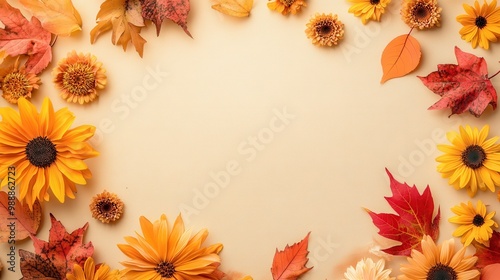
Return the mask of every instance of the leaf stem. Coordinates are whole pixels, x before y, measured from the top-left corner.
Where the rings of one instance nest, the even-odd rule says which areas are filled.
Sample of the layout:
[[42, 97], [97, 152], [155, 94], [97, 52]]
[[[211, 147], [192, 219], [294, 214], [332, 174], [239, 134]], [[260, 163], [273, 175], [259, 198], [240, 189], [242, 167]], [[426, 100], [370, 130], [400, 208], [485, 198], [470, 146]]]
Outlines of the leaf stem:
[[492, 76], [488, 77], [488, 79], [492, 79], [493, 78], [499, 74], [500, 74], [500, 70], [498, 71], [494, 74]]
[[52, 39], [50, 43], [49, 42], [50, 47], [53, 47], [57, 40], [58, 36], [59, 35], [55, 35]]

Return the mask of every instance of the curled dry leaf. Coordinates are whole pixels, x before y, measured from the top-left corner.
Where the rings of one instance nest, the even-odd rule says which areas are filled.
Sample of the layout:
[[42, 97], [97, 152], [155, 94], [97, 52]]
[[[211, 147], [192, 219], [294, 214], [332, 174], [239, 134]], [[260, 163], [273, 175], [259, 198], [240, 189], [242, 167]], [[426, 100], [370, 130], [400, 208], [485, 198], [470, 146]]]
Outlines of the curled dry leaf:
[[187, 17], [190, 10], [190, 0], [143, 0], [142, 5], [142, 15], [144, 19], [150, 20], [155, 24], [158, 36], [161, 29], [161, 25], [165, 19], [169, 19], [183, 28], [183, 29], [188, 36], [192, 37], [190, 33], [187, 28]]
[[[31, 235], [36, 235], [41, 222], [42, 212], [41, 205], [37, 199], [33, 205], [33, 210], [31, 211], [28, 204], [23, 205], [16, 197], [10, 196], [5, 192], [3, 190], [0, 194], [0, 243], [6, 242], [10, 241], [11, 238], [15, 240], [21, 240], [25, 239]], [[11, 231], [15, 233], [12, 235]]]
[[416, 39], [409, 34], [401, 35], [392, 40], [385, 48], [382, 54], [381, 62], [383, 70], [383, 76], [380, 83], [383, 83], [390, 79], [406, 75], [414, 70], [419, 65], [421, 56], [421, 50], [420, 45]]
[[146, 41], [144, 38], [139, 35], [141, 29], [144, 25], [144, 20], [141, 14], [141, 7], [140, 0], [106, 0], [101, 6], [96, 18], [97, 25], [91, 30], [90, 35], [91, 43], [95, 43], [100, 34], [109, 30], [112, 29], [112, 43], [116, 45], [121, 45], [125, 51], [127, 48], [129, 42], [131, 42], [141, 57], [143, 56], [143, 48]]
[[310, 233], [308, 233], [304, 239], [298, 243], [296, 243], [291, 246], [287, 245], [283, 251], [276, 250], [271, 270], [273, 278], [273, 280], [295, 280], [299, 277], [307, 272], [313, 268], [305, 266], [308, 261], [307, 256], [309, 252], [307, 248], [308, 246], [308, 240]]
[[212, 8], [224, 14], [236, 17], [249, 17], [250, 13], [253, 6], [253, 0], [214, 0], [214, 5], [212, 5]]
[[437, 240], [439, 233], [439, 228], [440, 212], [439, 208], [435, 217], [433, 219], [434, 205], [432, 194], [428, 185], [421, 195], [415, 185], [411, 187], [405, 183], [401, 183], [394, 179], [391, 173], [386, 169], [390, 179], [390, 185], [393, 196], [384, 198], [398, 215], [387, 213], [382, 213], [378, 214], [366, 209], [372, 220], [375, 226], [379, 228], [379, 234], [384, 237], [400, 242], [402, 244], [381, 250], [392, 255], [410, 256], [412, 249], [420, 250], [421, 241], [424, 235], [429, 235], [433, 240]]
[[70, 0], [20, 0], [20, 3], [27, 9], [37, 18], [41, 21], [42, 27], [55, 35], [68, 36], [73, 32], [81, 30], [82, 24], [82, 19]]
[[452, 114], [459, 114], [468, 111], [478, 118], [490, 104], [494, 110], [497, 105], [497, 94], [488, 75], [488, 71], [486, 62], [483, 57], [478, 57], [472, 54], [463, 52], [457, 47], [455, 47], [455, 53], [458, 64], [438, 64], [438, 70], [431, 73], [425, 77], [419, 77], [426, 87], [435, 93], [441, 96], [441, 99], [429, 108], [429, 110], [438, 109], [451, 108]]
[[50, 43], [52, 34], [43, 28], [39, 20], [33, 16], [29, 22], [19, 10], [11, 6], [4, 0], [0, 0], [0, 20], [5, 26], [4, 30], [0, 28], [0, 52], [5, 52], [8, 56], [29, 55], [25, 65], [28, 72], [36, 74], [40, 73], [44, 69], [45, 69], [52, 59], [52, 55]]

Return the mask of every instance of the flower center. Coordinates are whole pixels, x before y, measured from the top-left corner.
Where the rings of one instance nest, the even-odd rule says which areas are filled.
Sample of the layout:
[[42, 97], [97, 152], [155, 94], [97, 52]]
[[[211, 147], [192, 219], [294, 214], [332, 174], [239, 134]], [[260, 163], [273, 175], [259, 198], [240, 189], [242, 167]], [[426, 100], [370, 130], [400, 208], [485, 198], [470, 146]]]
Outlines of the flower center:
[[325, 21], [325, 22], [320, 23], [316, 28], [317, 33], [321, 35], [322, 36], [326, 37], [327, 36], [333, 31], [333, 27], [330, 23]]
[[13, 72], [6, 75], [2, 83], [2, 90], [4, 93], [12, 95], [14, 98], [18, 98], [29, 94], [28, 86], [29, 88], [29, 82], [25, 75], [21, 73], [17, 72]]
[[444, 265], [440, 263], [438, 263], [428, 271], [426, 280], [457, 280], [458, 278], [457, 274], [454, 270], [454, 269], [446, 265]]
[[478, 28], [482, 29], [483, 28], [487, 25], [487, 20], [486, 18], [482, 16], [478, 16], [475, 20], [475, 24]]
[[37, 167], [41, 168], [45, 168], [50, 166], [56, 159], [57, 151], [55, 145], [46, 137], [39, 136], [31, 140], [30, 140], [26, 146], [25, 151], [27, 157], [31, 164]]
[[417, 21], [424, 21], [428, 20], [431, 16], [430, 8], [425, 4], [421, 3], [418, 3], [414, 8], [412, 13]]
[[379, 4], [380, 2], [380, 0], [370, 0], [370, 4], [375, 5]]
[[173, 277], [175, 272], [176, 272], [174, 265], [168, 262], [162, 261], [162, 262], [158, 264], [158, 265], [155, 269], [162, 277], [167, 278], [171, 278]]
[[296, 0], [280, 0], [282, 4], [286, 7], [290, 7], [295, 1]]
[[462, 161], [465, 165], [473, 169], [475, 169], [479, 168], [483, 166], [483, 163], [486, 158], [486, 154], [484, 150], [481, 146], [476, 145], [472, 145], [467, 147], [465, 151], [461, 154]]
[[74, 95], [83, 96], [88, 94], [91, 90], [95, 88], [95, 77], [94, 73], [89, 65], [84, 63], [75, 63], [68, 66], [68, 69], [64, 72], [62, 80], [64, 89], [70, 93]]
[[478, 227], [482, 226], [484, 223], [484, 219], [481, 215], [477, 214], [476, 214], [473, 219], [473, 224]]

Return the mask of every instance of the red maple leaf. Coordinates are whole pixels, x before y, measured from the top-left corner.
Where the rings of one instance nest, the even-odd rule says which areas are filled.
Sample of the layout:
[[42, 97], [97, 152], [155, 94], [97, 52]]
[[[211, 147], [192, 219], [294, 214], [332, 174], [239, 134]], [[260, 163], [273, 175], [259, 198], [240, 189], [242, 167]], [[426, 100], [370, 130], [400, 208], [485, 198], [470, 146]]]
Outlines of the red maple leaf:
[[500, 232], [494, 230], [492, 236], [489, 241], [489, 248], [481, 244], [474, 243], [476, 250], [475, 256], [477, 256], [478, 260], [475, 267], [482, 268], [492, 264], [500, 263]]
[[405, 183], [403, 184], [395, 180], [391, 173], [386, 168], [386, 171], [390, 179], [390, 185], [393, 197], [385, 197], [390, 206], [394, 209], [397, 214], [383, 213], [377, 214], [367, 209], [365, 209], [370, 215], [375, 226], [379, 228], [379, 234], [384, 237], [401, 242], [401, 244], [388, 248], [382, 250], [385, 252], [394, 255], [399, 255], [410, 256], [412, 248], [419, 250], [421, 241], [424, 235], [429, 235], [435, 241], [439, 234], [439, 229], [440, 209], [438, 208], [437, 214], [433, 219], [434, 204], [431, 192], [429, 186], [427, 186], [421, 196], [415, 185], [411, 187]]
[[49, 231], [49, 241], [47, 242], [39, 239], [31, 235], [35, 249], [35, 255], [26, 254], [25, 262], [21, 258], [21, 271], [24, 277], [29, 278], [34, 271], [43, 271], [46, 267], [55, 268], [61, 279], [65, 279], [67, 274], [73, 271], [74, 264], [78, 264], [83, 267], [85, 260], [93, 255], [94, 248], [91, 242], [83, 245], [83, 235], [88, 226], [88, 222], [81, 228], [76, 229], [70, 235], [60, 221], [56, 220], [52, 214], [50, 214], [51, 222], [51, 228]]
[[485, 59], [472, 54], [463, 52], [457, 47], [455, 47], [455, 54], [457, 59], [458, 65], [452, 64], [438, 64], [438, 71], [434, 71], [425, 77], [419, 77], [426, 87], [435, 93], [441, 96], [441, 99], [429, 108], [429, 110], [438, 109], [451, 108], [452, 114], [461, 114], [467, 110], [476, 117], [479, 117], [490, 103], [495, 110], [497, 105], [497, 96], [496, 91], [491, 82], [487, 72], [487, 65]]
[[310, 233], [308, 233], [306, 237], [301, 241], [291, 246], [287, 245], [283, 251], [279, 251], [277, 248], [273, 261], [273, 264], [271, 269], [273, 280], [292, 280], [299, 279], [297, 278], [313, 268], [312, 267], [308, 268], [305, 266], [308, 261], [307, 256], [309, 252], [307, 249], [308, 245], [308, 240]]
[[0, 51], [5, 51], [6, 54], [12, 56], [25, 55], [29, 56], [26, 62], [26, 70], [35, 74], [39, 73], [46, 68], [52, 59], [52, 55], [50, 43], [52, 34], [43, 28], [39, 20], [34, 17], [29, 21], [23, 16], [19, 10], [11, 6], [4, 0], [0, 0], [0, 20], [5, 26], [4, 30], [0, 28]]
[[141, 0], [142, 8], [142, 15], [144, 19], [150, 20], [156, 25], [157, 35], [160, 33], [161, 25], [165, 19], [169, 19], [177, 24], [182, 27], [186, 34], [192, 37], [190, 33], [187, 28], [187, 17], [190, 10], [190, 4], [189, 0]]

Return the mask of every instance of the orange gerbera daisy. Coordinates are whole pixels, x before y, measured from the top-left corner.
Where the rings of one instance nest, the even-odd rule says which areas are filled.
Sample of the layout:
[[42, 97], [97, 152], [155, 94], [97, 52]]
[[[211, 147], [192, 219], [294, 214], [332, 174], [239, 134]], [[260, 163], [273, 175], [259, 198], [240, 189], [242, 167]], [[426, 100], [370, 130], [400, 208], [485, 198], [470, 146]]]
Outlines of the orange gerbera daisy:
[[126, 268], [123, 272], [123, 279], [137, 280], [164, 279], [188, 279], [192, 280], [211, 279], [218, 279], [215, 272], [220, 263], [220, 258], [218, 254], [222, 249], [222, 244], [217, 244], [204, 248], [200, 247], [208, 236], [208, 232], [205, 228], [193, 236], [191, 236], [191, 231], [185, 231], [184, 223], [180, 214], [176, 219], [172, 228], [170, 229], [166, 216], [162, 215], [159, 220], [152, 223], [141, 215], [140, 222], [143, 235], [137, 234], [137, 237], [125, 237], [127, 244], [119, 244], [118, 246], [121, 251], [131, 259], [127, 261], [121, 262]]
[[10, 166], [15, 166], [16, 182], [19, 187], [19, 199], [26, 202], [31, 207], [37, 198], [40, 199], [49, 200], [49, 189], [60, 202], [64, 202], [66, 196], [73, 198], [76, 191], [75, 184], [86, 185], [86, 179], [91, 178], [91, 173], [83, 160], [99, 155], [87, 141], [94, 135], [95, 126], [84, 125], [69, 129], [75, 117], [66, 107], [55, 112], [48, 97], [44, 99], [40, 113], [36, 110], [35, 106], [24, 98], [20, 98], [18, 102], [19, 112], [9, 107], [0, 108], [0, 114], [2, 118], [0, 125], [0, 176], [3, 180], [0, 187], [8, 185], [8, 171]]

